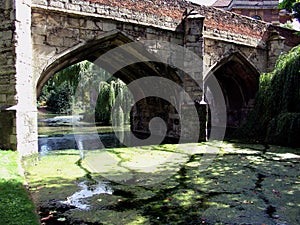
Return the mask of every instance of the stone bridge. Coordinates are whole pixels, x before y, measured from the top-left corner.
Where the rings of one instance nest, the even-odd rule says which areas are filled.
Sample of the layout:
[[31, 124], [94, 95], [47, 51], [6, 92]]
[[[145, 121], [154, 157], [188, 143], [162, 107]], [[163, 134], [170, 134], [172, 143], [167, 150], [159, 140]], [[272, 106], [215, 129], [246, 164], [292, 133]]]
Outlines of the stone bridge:
[[[227, 127], [238, 127], [253, 104], [253, 100], [258, 88], [259, 73], [271, 71], [279, 54], [300, 43], [300, 38], [294, 35], [292, 31], [214, 8], [196, 5], [182, 0], [139, 0], [133, 1], [113, 0], [0, 0], [0, 13], [2, 19], [0, 23], [0, 125], [1, 129], [0, 148], [18, 149], [23, 156], [37, 151], [37, 111], [36, 98], [46, 81], [55, 73], [70, 65], [85, 60], [93, 61], [113, 48], [135, 41], [153, 40], [157, 43], [140, 52], [135, 49], [129, 50], [121, 57], [116, 56], [110, 62], [121, 62], [123, 57], [134, 57], [139, 61], [113, 74], [128, 84], [142, 77], [157, 76], [173, 81], [183, 88], [189, 96], [188, 100], [172, 91], [176, 102], [180, 109], [189, 107], [202, 97], [202, 73], [205, 78], [204, 89], [211, 107], [217, 107], [218, 102], [214, 100], [214, 94], [209, 84], [215, 76], [224, 94], [227, 111]], [[144, 99], [138, 103], [132, 111], [131, 130], [138, 132], [149, 132], [149, 121], [154, 117], [158, 116], [164, 119], [167, 125], [167, 136], [177, 138], [180, 134], [180, 125], [178, 128], [178, 120], [182, 119], [171, 104], [153, 97]], [[164, 50], [159, 42], [168, 42], [185, 47], [201, 59], [194, 65], [188, 63], [194, 60], [183, 59], [186, 71], [181, 71], [165, 63], [153, 62], [156, 52]], [[200, 126], [199, 140], [205, 139], [205, 129], [206, 115], [202, 107], [196, 106], [199, 118], [192, 118], [186, 136], [195, 131], [195, 126]], [[192, 68], [193, 76], [188, 76], [188, 68]]]

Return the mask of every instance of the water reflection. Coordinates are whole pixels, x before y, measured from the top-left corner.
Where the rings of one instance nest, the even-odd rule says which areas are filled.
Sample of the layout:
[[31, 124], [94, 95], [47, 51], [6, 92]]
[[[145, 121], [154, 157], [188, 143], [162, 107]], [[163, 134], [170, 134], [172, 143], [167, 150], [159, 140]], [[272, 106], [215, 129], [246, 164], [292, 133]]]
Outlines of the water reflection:
[[78, 186], [82, 188], [80, 191], [76, 192], [71, 196], [67, 197], [67, 200], [63, 201], [60, 201], [60, 203], [75, 207], [82, 210], [89, 210], [90, 206], [89, 205], [85, 199], [89, 198], [95, 195], [102, 194], [109, 194], [111, 195], [113, 193], [112, 189], [108, 185], [108, 183], [100, 182], [96, 185], [87, 185], [87, 181], [83, 181], [78, 184]]
[[48, 151], [55, 150], [78, 149], [83, 150], [91, 150], [107, 148], [121, 147], [123, 146], [117, 137], [115, 133], [111, 133], [99, 134], [98, 133], [94, 134], [88, 133], [90, 134], [84, 134], [76, 135], [76, 140], [74, 135], [72, 134], [55, 136], [51, 137], [39, 137], [38, 143], [39, 145], [39, 152], [42, 154], [46, 154]]
[[43, 155], [41, 156], [46, 155], [47, 155], [50, 150], [51, 150], [50, 146], [46, 145], [48, 144], [44, 144], [40, 146], [39, 149], [40, 155]]
[[[96, 127], [95, 129], [95, 124], [84, 122], [82, 120], [82, 116], [78, 115], [72, 115], [68, 116], [64, 115], [39, 114], [39, 137], [38, 142], [39, 152], [43, 155], [47, 154], [49, 151], [54, 150], [77, 149], [84, 150], [90, 150], [107, 148], [122, 147], [120, 141], [118, 140], [117, 135], [112, 131], [112, 127]], [[73, 127], [75, 125], [81, 127], [80, 134], [77, 133], [75, 139]], [[96, 128], [99, 133], [94, 133]]]

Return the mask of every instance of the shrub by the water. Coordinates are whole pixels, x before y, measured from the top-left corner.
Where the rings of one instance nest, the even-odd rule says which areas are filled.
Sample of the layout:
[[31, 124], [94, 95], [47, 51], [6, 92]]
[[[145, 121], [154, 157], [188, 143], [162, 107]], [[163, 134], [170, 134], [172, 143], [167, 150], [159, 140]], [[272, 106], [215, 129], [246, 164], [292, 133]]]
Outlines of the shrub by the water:
[[67, 83], [66, 83], [59, 88], [58, 88], [56, 92], [52, 92], [48, 100], [47, 101], [47, 105], [51, 111], [55, 112], [56, 113], [70, 113], [71, 111], [72, 97], [72, 93]]
[[247, 122], [237, 131], [235, 135], [240, 138], [261, 141], [275, 144], [293, 146], [300, 146], [300, 142], [299, 138], [300, 132], [300, 45], [295, 47], [289, 52], [280, 56], [273, 72], [261, 75], [259, 90], [256, 97], [254, 108], [247, 118]]

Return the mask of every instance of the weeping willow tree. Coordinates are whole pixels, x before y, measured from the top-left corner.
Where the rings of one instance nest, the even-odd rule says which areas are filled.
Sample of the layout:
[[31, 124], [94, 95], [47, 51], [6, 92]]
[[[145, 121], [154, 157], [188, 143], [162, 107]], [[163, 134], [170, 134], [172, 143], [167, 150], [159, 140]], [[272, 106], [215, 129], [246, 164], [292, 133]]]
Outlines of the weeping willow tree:
[[300, 140], [299, 136], [300, 132], [300, 45], [299, 45], [286, 54], [282, 54], [277, 61], [275, 68], [273, 72], [261, 75], [260, 80], [260, 85], [258, 93], [256, 97], [256, 102], [254, 108], [250, 114], [245, 125], [237, 131], [236, 135], [239, 137], [275, 144], [293, 146], [300, 146]]
[[[113, 119], [115, 120], [115, 125], [119, 126], [129, 121], [129, 117], [130, 117], [129, 113], [130, 107], [132, 100], [130, 93], [127, 89], [125, 84], [119, 79], [114, 79], [108, 82], [104, 81], [100, 82], [99, 87], [99, 93], [95, 110], [95, 118], [96, 122], [101, 122], [105, 124], [111, 124]], [[116, 98], [118, 98], [118, 104], [116, 104]], [[113, 114], [116, 118], [111, 118]]]
[[[120, 125], [129, 121], [129, 109], [128, 108], [132, 102], [130, 94], [125, 84], [121, 80], [111, 76], [108, 72], [96, 66], [92, 63], [87, 61], [82, 61], [82, 62], [72, 65], [64, 69], [53, 75], [44, 87], [40, 96], [38, 102], [44, 101], [51, 111], [58, 113], [71, 113], [72, 105], [74, 102], [74, 97], [76, 93], [76, 105], [78, 106], [82, 101], [82, 111], [86, 112], [85, 120], [89, 120], [91, 118], [95, 117], [96, 122], [100, 122], [106, 124], [112, 124], [112, 118], [111, 113], [113, 109], [115, 110], [114, 115], [115, 115], [116, 125]], [[116, 107], [114, 107], [117, 96], [121, 103]], [[93, 107], [92, 109], [83, 108], [90, 102]], [[82, 85], [86, 88], [78, 88], [78, 85]], [[96, 92], [96, 100], [92, 99]], [[96, 101], [96, 108], [94, 105], [93, 101]]]

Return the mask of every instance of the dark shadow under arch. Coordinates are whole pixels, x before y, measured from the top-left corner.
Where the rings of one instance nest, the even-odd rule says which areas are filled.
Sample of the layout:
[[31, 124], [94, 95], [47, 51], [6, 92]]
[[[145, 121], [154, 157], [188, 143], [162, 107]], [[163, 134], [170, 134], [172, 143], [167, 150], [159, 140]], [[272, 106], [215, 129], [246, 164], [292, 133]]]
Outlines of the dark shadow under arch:
[[[214, 75], [219, 83], [223, 93], [226, 104], [227, 116], [227, 134], [232, 129], [240, 127], [245, 120], [246, 116], [253, 106], [255, 96], [258, 90], [259, 84], [259, 73], [255, 67], [242, 55], [239, 53], [235, 53], [223, 59], [213, 68], [211, 70], [208, 76], [206, 76], [207, 89], [209, 89], [209, 81], [211, 76]], [[214, 99], [213, 94], [208, 91], [207, 94], [207, 98]], [[216, 106], [219, 103], [215, 102]]]

